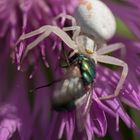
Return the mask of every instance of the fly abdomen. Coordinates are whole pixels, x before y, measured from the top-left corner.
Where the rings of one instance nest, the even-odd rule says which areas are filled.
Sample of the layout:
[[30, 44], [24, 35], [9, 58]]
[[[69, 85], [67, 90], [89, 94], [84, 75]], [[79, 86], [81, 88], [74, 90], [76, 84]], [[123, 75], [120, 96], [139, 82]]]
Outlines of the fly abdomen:
[[75, 108], [75, 100], [79, 98], [83, 95], [84, 95], [83, 86], [83, 82], [81, 78], [79, 77], [70, 77], [68, 78], [63, 80], [57, 83], [56, 84], [54, 89], [54, 93], [52, 97], [52, 105], [53, 109], [55, 109], [57, 111], [67, 111], [71, 110]]

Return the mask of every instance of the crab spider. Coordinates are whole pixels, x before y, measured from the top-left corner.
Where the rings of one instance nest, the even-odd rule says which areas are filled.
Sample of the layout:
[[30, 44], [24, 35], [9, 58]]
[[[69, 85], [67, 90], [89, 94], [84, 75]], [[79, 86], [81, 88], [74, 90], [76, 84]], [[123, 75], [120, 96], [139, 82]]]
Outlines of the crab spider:
[[[72, 26], [68, 27], [65, 27], [61, 29], [60, 28], [56, 26], [48, 25], [43, 26], [36, 30], [26, 34], [21, 35], [16, 44], [16, 45], [21, 41], [34, 36], [38, 35], [40, 36], [28, 45], [27, 46], [23, 55], [22, 61], [25, 57], [26, 57], [27, 53], [40, 43], [40, 42], [46, 38], [52, 33], [56, 34], [59, 38], [61, 38], [64, 43], [70, 48], [73, 50], [73, 54], [76, 52], [83, 54], [93, 59], [96, 63], [97, 64], [98, 62], [101, 63], [111, 64], [122, 67], [123, 68], [121, 76], [119, 81], [114, 92], [114, 94], [106, 96], [99, 97], [100, 100], [104, 100], [113, 98], [118, 96], [125, 80], [128, 73], [128, 68], [127, 64], [123, 61], [117, 58], [111, 56], [105, 55], [111, 52], [113, 52], [124, 47], [125, 46], [121, 43], [117, 43], [109, 45], [104, 44], [104, 46], [98, 49], [93, 39], [92, 39], [85, 34], [81, 35], [80, 34], [80, 26], [76, 25], [76, 21], [75, 18], [69, 15], [65, 15], [61, 14], [55, 19], [62, 17], [66, 17], [64, 18], [72, 20]], [[72, 38], [66, 33], [68, 31], [73, 31], [73, 34]]]
[[[70, 27], [64, 27], [63, 30], [66, 31], [73, 31], [73, 34], [72, 39], [76, 42], [78, 50], [78, 52], [83, 53], [86, 55], [87, 55], [92, 58], [93, 58], [96, 63], [98, 62], [102, 63], [111, 64], [122, 67], [123, 69], [121, 77], [119, 81], [115, 90], [114, 94], [112, 95], [102, 97], [98, 98], [102, 100], [106, 99], [110, 99], [118, 96], [121, 89], [128, 73], [128, 68], [127, 64], [123, 61], [114, 57], [113, 57], [106, 55], [105, 54], [116, 51], [116, 50], [120, 49], [124, 49], [124, 45], [121, 43], [117, 43], [109, 45], [105, 44], [105, 43], [100, 46], [102, 48], [99, 48], [96, 52], [96, 46], [93, 40], [91, 40], [88, 36], [84, 35], [80, 35], [80, 28], [76, 23], [76, 19], [73, 17], [69, 15], [66, 15], [62, 13], [63, 14], [58, 15], [55, 19], [64, 17], [72, 21], [72, 26]], [[83, 50], [84, 48], [84, 52]], [[77, 51], [76, 49], [75, 51]], [[90, 54], [91, 52], [91, 56]], [[90, 96], [89, 97], [90, 99]]]

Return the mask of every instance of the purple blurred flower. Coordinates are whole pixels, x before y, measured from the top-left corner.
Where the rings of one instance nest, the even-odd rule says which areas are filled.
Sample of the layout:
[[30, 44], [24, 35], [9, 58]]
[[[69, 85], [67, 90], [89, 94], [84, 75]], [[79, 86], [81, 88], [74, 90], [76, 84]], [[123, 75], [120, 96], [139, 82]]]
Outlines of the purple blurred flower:
[[[77, 0], [70, 1], [70, 0], [28, 0], [20, 0], [22, 1], [14, 0], [9, 2], [8, 0], [0, 0], [0, 20], [1, 24], [0, 31], [0, 42], [1, 46], [5, 46], [1, 49], [0, 62], [1, 62], [0, 71], [2, 75], [0, 79], [6, 79], [0, 81], [1, 85], [0, 90], [1, 103], [0, 110], [0, 140], [7, 140], [12, 137], [12, 135], [18, 131], [21, 140], [27, 140], [31, 138], [35, 140], [41, 139], [42, 140], [49, 140], [61, 138], [66, 134], [67, 140], [78, 139], [86, 139], [90, 140], [95, 138], [96, 136], [100, 137], [104, 137], [108, 131], [111, 135], [113, 139], [122, 139], [121, 134], [119, 132], [119, 118], [121, 118], [128, 127], [133, 129], [140, 135], [140, 131], [124, 109], [122, 103], [123, 102], [136, 109], [140, 110], [140, 83], [139, 79], [140, 75], [140, 57], [139, 59], [140, 42], [121, 37], [115, 37], [110, 42], [123, 42], [126, 46], [126, 54], [124, 59], [127, 63], [129, 67], [129, 73], [125, 83], [121, 92], [120, 98], [105, 101], [101, 101], [97, 98], [100, 96], [112, 94], [119, 79], [119, 69], [111, 69], [104, 66], [97, 66], [97, 75], [92, 96], [92, 104], [87, 118], [83, 121], [85, 129], [80, 133], [77, 129], [76, 111], [65, 113], [51, 112], [50, 97], [53, 87], [45, 89], [41, 89], [34, 95], [34, 102], [31, 115], [28, 92], [27, 91], [27, 81], [24, 74], [15, 70], [12, 72], [14, 78], [12, 80], [8, 77], [9, 69], [8, 70], [9, 64], [4, 62], [9, 61], [9, 52], [11, 55], [12, 59], [16, 64], [18, 69], [25, 70], [29, 78], [33, 78], [32, 81], [35, 87], [48, 82], [49, 73], [52, 73], [52, 77], [58, 78], [62, 73], [61, 69], [56, 69], [61, 53], [62, 41], [52, 34], [48, 39], [43, 41], [40, 45], [29, 54], [24, 66], [20, 66], [21, 57], [27, 44], [33, 40], [31, 38], [26, 42], [21, 42], [18, 48], [15, 48], [15, 43], [20, 35], [38, 28], [47, 24], [54, 24], [53, 20], [55, 16], [61, 13], [71, 14], [72, 15], [78, 2]], [[139, 27], [139, 20], [140, 6], [136, 0], [129, 0], [124, 2], [128, 5], [113, 2], [112, 0], [106, 0], [105, 2], [111, 8], [115, 15], [119, 17], [139, 39], [140, 32]], [[49, 72], [43, 72], [40, 64], [41, 57], [45, 65], [45, 70]], [[62, 28], [65, 24], [65, 19], [61, 19], [60, 23], [54, 22]], [[121, 56], [118, 51], [115, 55], [121, 58]], [[52, 70], [51, 72], [47, 69], [49, 65]], [[33, 66], [31, 74], [29, 74], [31, 66]], [[10, 86], [8, 85], [8, 81], [10, 82]]]
[[[4, 89], [2, 94], [7, 96], [9, 97], [1, 96], [1, 99], [4, 99], [1, 101], [0, 112], [0, 139], [2, 140], [6, 140], [12, 137], [13, 134], [18, 132], [19, 136], [21, 140], [29, 139], [31, 135], [32, 127], [32, 123], [30, 110], [28, 101], [27, 100], [27, 92], [25, 92], [26, 88], [25, 87], [25, 79], [23, 76], [23, 74], [17, 73], [16, 81], [14, 81], [14, 85], [6, 92], [5, 92], [8, 87], [7, 85], [3, 85], [5, 87], [1, 88], [0, 86], [0, 89]], [[2, 85], [2, 83], [0, 84]]]
[[138, 0], [128, 0], [121, 2], [123, 3], [118, 3], [111, 0], [105, 0], [106, 4], [109, 6], [116, 16], [118, 16], [129, 28], [132, 31], [133, 35], [134, 33], [139, 40], [140, 38], [139, 22], [139, 20], [140, 19], [136, 18], [140, 16], [139, 9], [140, 11], [140, 3], [139, 5]]
[[20, 131], [21, 125], [20, 119], [16, 116], [16, 109], [15, 107], [10, 105], [11, 104], [6, 104], [5, 106], [1, 106], [0, 112], [2, 113], [0, 114], [2, 119], [1, 118], [0, 129], [0, 139], [2, 140], [6, 140], [12, 137], [13, 134], [16, 130], [17, 128], [19, 132]]

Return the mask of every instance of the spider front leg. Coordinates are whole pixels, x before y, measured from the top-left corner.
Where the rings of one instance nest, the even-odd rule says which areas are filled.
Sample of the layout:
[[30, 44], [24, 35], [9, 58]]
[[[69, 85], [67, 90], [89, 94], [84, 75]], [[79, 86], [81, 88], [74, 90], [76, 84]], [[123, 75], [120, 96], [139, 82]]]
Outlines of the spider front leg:
[[47, 27], [48, 27], [48, 25], [44, 25], [46, 26], [43, 26], [38, 29], [33, 31], [26, 34], [22, 34], [19, 38], [16, 43], [17, 46], [18, 44], [18, 43], [24, 40], [29, 38], [40, 34], [45, 32]]
[[114, 92], [114, 94], [106, 96], [100, 97], [98, 98], [101, 100], [105, 100], [113, 98], [118, 96], [123, 85], [125, 80], [128, 73], [128, 65], [123, 61], [114, 57], [109, 56], [105, 55], [98, 55], [96, 56], [97, 62], [99, 62], [108, 64], [112, 64], [114, 65], [123, 67], [123, 69], [120, 79]]
[[65, 27], [64, 26], [63, 31], [73, 31], [73, 35], [72, 38], [75, 42], [77, 36], [79, 36], [80, 32], [81, 31], [79, 26], [71, 26], [69, 27]]
[[120, 49], [123, 51], [125, 47], [126, 46], [122, 43], [114, 43], [116, 44], [112, 44], [110, 45], [104, 44], [102, 48], [101, 46], [101, 48], [97, 50], [97, 54], [100, 55], [106, 54], [117, 50]]
[[75, 50], [76, 46], [75, 47], [75, 42], [70, 38], [68, 34], [58, 27], [56, 26], [55, 26], [48, 25], [44, 26], [32, 32], [22, 35], [17, 42], [18, 43], [23, 40], [39, 34], [44, 33], [41, 35], [26, 47], [26, 49], [22, 58], [22, 60], [24, 59], [28, 52], [29, 51], [35, 47], [37, 45], [43, 40], [47, 37], [52, 33], [56, 34], [58, 37], [62, 39], [62, 42], [63, 40], [65, 44], [72, 49]]
[[77, 25], [76, 20], [73, 16], [65, 14], [66, 13], [60, 13], [59, 15], [54, 18], [54, 20], [56, 20], [60, 18], [64, 18], [70, 20], [71, 20], [72, 24], [72, 26], [76, 26]]
[[73, 25], [69, 27], [65, 27], [64, 26], [63, 31], [73, 31], [73, 35], [72, 38], [74, 41], [76, 37], [79, 36], [80, 32], [80, 28], [81, 27], [77, 26], [76, 20], [73, 16], [65, 14], [66, 13], [62, 13], [58, 15], [55, 19], [56, 20], [60, 18], [64, 18], [70, 20], [71, 20], [72, 24]]

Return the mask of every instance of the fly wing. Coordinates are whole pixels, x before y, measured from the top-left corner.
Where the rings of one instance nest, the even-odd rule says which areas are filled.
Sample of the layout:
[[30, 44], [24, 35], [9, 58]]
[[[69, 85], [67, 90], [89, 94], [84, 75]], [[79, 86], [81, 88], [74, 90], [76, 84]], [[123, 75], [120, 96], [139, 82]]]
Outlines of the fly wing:
[[75, 104], [76, 104], [76, 118], [78, 130], [80, 133], [84, 128], [84, 119], [83, 110], [87, 100], [87, 95], [86, 94], [84, 95], [79, 99], [77, 100]]
[[76, 114], [77, 124], [79, 132], [81, 132], [84, 128], [84, 124], [87, 118], [87, 114], [89, 113], [91, 104], [92, 102], [92, 97], [91, 90], [89, 91], [79, 99], [76, 101]]

